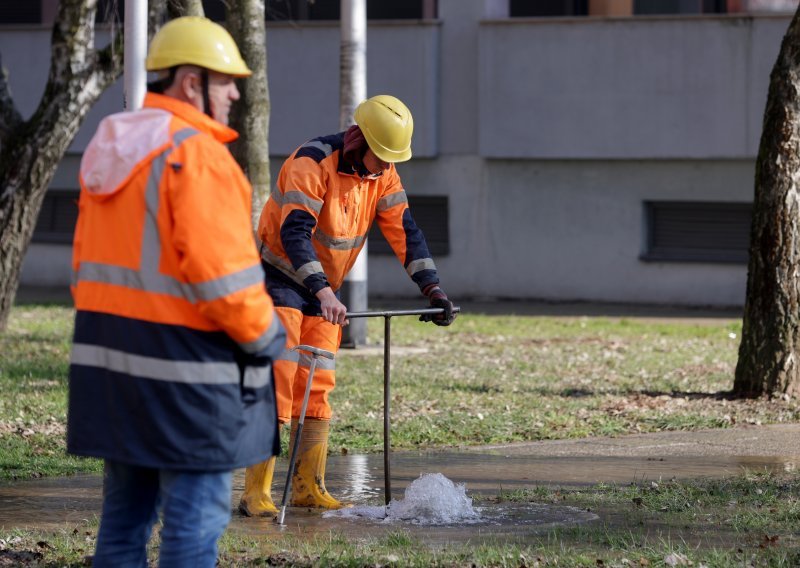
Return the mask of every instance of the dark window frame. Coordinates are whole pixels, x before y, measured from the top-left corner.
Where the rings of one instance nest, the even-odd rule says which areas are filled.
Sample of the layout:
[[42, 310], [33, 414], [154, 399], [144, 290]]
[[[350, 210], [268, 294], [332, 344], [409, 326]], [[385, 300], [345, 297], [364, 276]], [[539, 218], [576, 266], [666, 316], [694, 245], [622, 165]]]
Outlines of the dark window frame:
[[6, 0], [0, 7], [0, 24], [41, 24], [43, 19], [41, 2], [37, 0], [29, 0], [25, 1], [17, 0]]
[[509, 0], [509, 15], [512, 18], [541, 17], [579, 17], [588, 15], [588, 0]]
[[746, 264], [748, 260], [752, 203], [736, 202], [643, 201], [645, 248], [639, 259], [646, 262], [689, 262], [719, 264]]
[[[727, 13], [727, 0], [634, 0], [632, 12], [634, 16], [649, 15], [681, 15]], [[687, 9], [693, 4], [696, 9]]]
[[[312, 4], [307, 0], [266, 0], [265, 8], [267, 21], [277, 22], [284, 21], [338, 21], [340, 17], [340, 0], [315, 0]], [[432, 7], [425, 7], [431, 0], [367, 0], [367, 20], [415, 20], [431, 18], [435, 18], [438, 13], [438, 3], [434, 1]], [[430, 11], [434, 14], [426, 13]]]

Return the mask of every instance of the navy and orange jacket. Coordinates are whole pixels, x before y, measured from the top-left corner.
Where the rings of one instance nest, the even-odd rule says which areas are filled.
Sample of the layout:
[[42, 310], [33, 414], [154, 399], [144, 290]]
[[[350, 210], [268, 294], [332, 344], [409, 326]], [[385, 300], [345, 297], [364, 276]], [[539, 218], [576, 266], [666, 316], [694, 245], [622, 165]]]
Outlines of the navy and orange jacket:
[[345, 132], [337, 134], [315, 138], [301, 146], [286, 160], [279, 174], [277, 185], [263, 209], [258, 227], [262, 260], [295, 283], [303, 286], [313, 294], [328, 286], [337, 291], [356, 260], [373, 222], [377, 220], [380, 229], [408, 274], [420, 289], [440, 281], [423, 234], [412, 218], [400, 178], [393, 164], [376, 177], [342, 158]]
[[236, 138], [235, 131], [215, 121], [188, 104], [169, 97], [149, 93], [140, 111], [112, 115], [103, 120], [81, 160], [79, 215], [74, 238], [72, 290], [76, 308], [75, 334], [71, 356], [67, 451], [147, 467], [205, 471], [228, 470], [262, 461], [276, 450], [277, 426], [271, 361], [282, 351], [286, 336], [263, 284], [264, 275], [250, 229], [251, 193], [249, 183], [224, 144]]

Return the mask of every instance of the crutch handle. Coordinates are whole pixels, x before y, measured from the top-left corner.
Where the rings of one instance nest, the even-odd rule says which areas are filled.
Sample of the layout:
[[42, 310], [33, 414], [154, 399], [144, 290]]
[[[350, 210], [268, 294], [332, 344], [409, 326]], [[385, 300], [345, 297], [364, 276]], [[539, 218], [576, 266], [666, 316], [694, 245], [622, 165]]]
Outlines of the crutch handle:
[[300, 350], [309, 352], [319, 357], [323, 357], [329, 359], [334, 359], [334, 355], [332, 352], [308, 345], [299, 345], [292, 348], [291, 347], [291, 351], [295, 351]]

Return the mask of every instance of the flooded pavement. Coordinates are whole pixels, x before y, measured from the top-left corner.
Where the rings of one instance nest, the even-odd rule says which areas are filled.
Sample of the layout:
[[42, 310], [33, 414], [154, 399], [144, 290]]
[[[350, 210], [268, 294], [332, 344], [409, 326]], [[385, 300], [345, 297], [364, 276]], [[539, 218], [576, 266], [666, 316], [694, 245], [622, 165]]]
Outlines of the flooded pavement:
[[[391, 455], [393, 499], [403, 499], [406, 488], [424, 473], [439, 473], [456, 484], [463, 484], [467, 496], [475, 498], [474, 506], [480, 518], [474, 522], [451, 525], [423, 525], [406, 520], [386, 522], [378, 518], [323, 516], [317, 511], [289, 507], [284, 528], [267, 519], [246, 519], [234, 512], [230, 530], [245, 534], [312, 536], [332, 532], [359, 539], [403, 531], [430, 543], [503, 538], [514, 539], [553, 528], [597, 521], [597, 514], [570, 507], [540, 504], [491, 504], [481, 497], [496, 496], [500, 491], [540, 486], [560, 487], [594, 485], [600, 482], [623, 484], [653, 480], [723, 477], [739, 474], [745, 469], [776, 472], [795, 471], [800, 465], [800, 425], [793, 424], [694, 432], [676, 432], [623, 437], [551, 441], [440, 452], [398, 452]], [[101, 505], [102, 477], [85, 475], [63, 478], [32, 480], [0, 485], [0, 526], [7, 530], [15, 528], [59, 528], [98, 518]], [[330, 456], [326, 483], [331, 493], [356, 505], [382, 506], [384, 499], [383, 454]], [[279, 460], [272, 492], [279, 502], [286, 473], [286, 460]], [[243, 488], [243, 471], [237, 471], [234, 480], [234, 507]]]

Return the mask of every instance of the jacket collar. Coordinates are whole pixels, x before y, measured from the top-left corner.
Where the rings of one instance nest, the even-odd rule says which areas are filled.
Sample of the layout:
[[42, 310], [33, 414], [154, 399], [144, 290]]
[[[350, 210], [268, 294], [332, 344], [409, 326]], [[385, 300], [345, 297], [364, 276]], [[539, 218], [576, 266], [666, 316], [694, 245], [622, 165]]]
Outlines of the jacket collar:
[[168, 96], [147, 92], [145, 98], [143, 107], [161, 109], [167, 111], [188, 123], [197, 129], [212, 136], [221, 143], [228, 143], [238, 139], [238, 133], [231, 128], [213, 119], [190, 104]]

